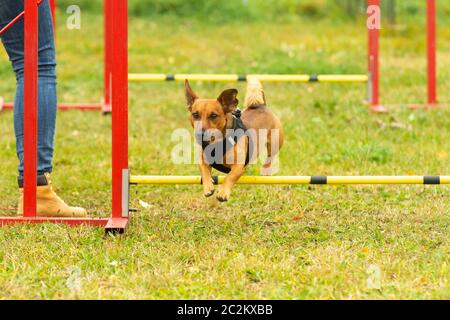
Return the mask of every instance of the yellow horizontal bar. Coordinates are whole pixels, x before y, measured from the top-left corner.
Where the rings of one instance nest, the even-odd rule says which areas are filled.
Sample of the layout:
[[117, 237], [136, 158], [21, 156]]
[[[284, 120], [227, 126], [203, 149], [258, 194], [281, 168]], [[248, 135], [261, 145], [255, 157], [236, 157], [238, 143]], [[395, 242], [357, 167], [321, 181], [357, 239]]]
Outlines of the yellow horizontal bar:
[[238, 81], [239, 77], [238, 75], [228, 74], [216, 74], [212, 75], [204, 74], [176, 74], [174, 77], [176, 81], [184, 81], [185, 79], [195, 81], [216, 81], [221, 82], [219, 81], [231, 82]]
[[450, 176], [441, 176], [441, 184], [450, 184]]
[[[130, 176], [130, 184], [201, 184], [201, 176]], [[294, 176], [290, 177], [262, 176], [242, 176], [238, 182], [240, 184], [309, 184], [311, 179], [308, 177], [298, 177]], [[225, 176], [218, 176], [218, 182], [219, 184], [223, 183]]]
[[128, 76], [128, 80], [131, 81], [139, 82], [148, 81], [165, 81], [167, 76], [165, 75], [167, 74], [129, 74]]
[[279, 75], [273, 74], [275, 75], [263, 74], [255, 74], [251, 75], [248, 75], [247, 78], [255, 78], [261, 81], [262, 82], [309, 82], [311, 77], [309, 76], [311, 75]]
[[[234, 82], [239, 80], [239, 76], [232, 74], [177, 74], [171, 76], [171, 80], [180, 81], [184, 81], [185, 79], [193, 81], [217, 81]], [[168, 80], [169, 75], [165, 74], [128, 74], [128, 80], [136, 82], [153, 81], [164, 81]]]
[[[381, 184], [391, 184], [395, 185], [406, 184], [424, 184], [424, 176], [328, 176], [326, 184], [333, 185], [343, 184], [347, 185], [360, 184], [366, 184], [370, 185]], [[312, 176], [242, 176], [238, 182], [238, 184], [311, 184]], [[130, 181], [131, 184], [201, 184], [201, 176], [131, 176]], [[450, 184], [450, 176], [440, 176], [441, 184]], [[218, 176], [218, 184], [223, 183], [225, 176]]]
[[319, 75], [318, 78], [319, 82], [331, 82], [329, 83], [338, 82], [352, 82], [356, 83], [361, 82], [367, 82], [368, 80], [368, 76], [366, 75]]
[[130, 184], [201, 184], [201, 176], [130, 176]]
[[242, 76], [235, 74], [177, 74], [173, 75], [161, 74], [137, 74], [129, 74], [128, 77], [129, 81], [139, 82], [148, 81], [164, 81], [168, 80], [183, 81], [186, 79], [194, 81], [205, 81], [220, 82], [218, 81], [233, 82], [241, 80], [241, 76], [245, 79], [251, 78], [255, 78], [263, 82], [299, 82], [303, 83], [312, 82], [331, 82], [329, 83], [345, 82], [349, 83], [356, 82], [368, 82], [368, 75], [318, 75], [318, 76], [299, 74], [288, 75], [276, 74], [256, 74], [242, 75]]
[[327, 184], [333, 185], [344, 184], [424, 184], [424, 176], [331, 176], [327, 178]]

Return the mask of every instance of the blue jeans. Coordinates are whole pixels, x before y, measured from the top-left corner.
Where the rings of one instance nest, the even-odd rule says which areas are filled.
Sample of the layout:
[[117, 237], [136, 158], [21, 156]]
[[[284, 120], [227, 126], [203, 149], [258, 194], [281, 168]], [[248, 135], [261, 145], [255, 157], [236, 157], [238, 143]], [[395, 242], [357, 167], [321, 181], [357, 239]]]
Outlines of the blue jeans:
[[[53, 26], [51, 11], [49, 1], [45, 0], [39, 7], [39, 39], [38, 62], [38, 144], [37, 148], [38, 152], [38, 166], [37, 170], [39, 175], [52, 172], [53, 151], [57, 104], [56, 85], [56, 61]], [[3, 34], [1, 39], [10, 60], [16, 76], [16, 93], [14, 105], [14, 124], [16, 140], [16, 149], [19, 162], [18, 170], [19, 174], [19, 178], [23, 177], [24, 135], [24, 21], [23, 18]], [[0, 29], [4, 26], [16, 16], [24, 10], [24, 0], [0, 0]]]

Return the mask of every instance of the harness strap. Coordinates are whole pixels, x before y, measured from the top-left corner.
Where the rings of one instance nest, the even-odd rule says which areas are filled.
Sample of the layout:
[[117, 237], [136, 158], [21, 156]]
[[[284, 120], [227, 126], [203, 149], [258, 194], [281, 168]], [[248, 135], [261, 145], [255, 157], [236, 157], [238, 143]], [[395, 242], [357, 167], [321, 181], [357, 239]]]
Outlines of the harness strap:
[[[215, 158], [215, 150], [217, 149], [222, 151], [221, 159], [223, 159], [223, 156], [237, 143], [239, 139], [246, 135], [249, 140], [247, 146], [247, 151], [246, 155], [245, 166], [247, 166], [250, 161], [251, 157], [250, 152], [254, 149], [250, 147], [251, 141], [251, 137], [247, 133], [247, 129], [240, 118], [241, 114], [240, 108], [236, 110], [236, 111], [232, 113], [233, 118], [233, 122], [232, 129], [234, 134], [238, 130], [242, 130], [243, 134], [239, 136], [235, 134], [231, 135], [227, 137], [221, 141], [215, 144], [210, 144], [203, 140], [203, 135], [201, 140], [202, 150], [204, 151], [208, 146], [212, 146], [213, 149], [211, 153], [211, 157]], [[224, 165], [225, 164], [215, 162], [214, 159], [209, 159], [207, 154], [207, 163], [217, 170], [224, 173], [228, 173], [232, 170]], [[199, 143], [199, 137], [196, 137]]]

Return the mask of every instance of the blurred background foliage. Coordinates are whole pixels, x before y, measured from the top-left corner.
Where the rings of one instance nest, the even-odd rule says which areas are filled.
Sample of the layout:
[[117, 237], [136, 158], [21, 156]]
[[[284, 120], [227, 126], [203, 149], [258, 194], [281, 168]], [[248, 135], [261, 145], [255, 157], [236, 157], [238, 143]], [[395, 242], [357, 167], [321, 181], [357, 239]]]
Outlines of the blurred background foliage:
[[[365, 16], [366, 0], [129, 0], [129, 16], [163, 16], [196, 18], [214, 23], [220, 23], [236, 21], [257, 21], [269, 20], [315, 19], [323, 19], [342, 20], [346, 21]], [[398, 22], [408, 22], [419, 17], [422, 21], [426, 8], [426, 0], [415, 1], [399, 0], [382, 0], [384, 16], [391, 24]], [[58, 0], [59, 5], [63, 8], [73, 4], [79, 5], [84, 10], [95, 12], [101, 11], [103, 0]], [[439, 15], [442, 19], [450, 15], [450, 0], [438, 0]]]

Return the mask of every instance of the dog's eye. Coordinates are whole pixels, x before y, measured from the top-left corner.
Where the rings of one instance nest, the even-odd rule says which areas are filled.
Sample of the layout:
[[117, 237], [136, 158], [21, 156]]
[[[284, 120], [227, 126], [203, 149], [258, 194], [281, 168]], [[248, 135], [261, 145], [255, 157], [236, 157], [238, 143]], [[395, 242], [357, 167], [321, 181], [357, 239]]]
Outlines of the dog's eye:
[[192, 112], [192, 117], [195, 119], [199, 119], [200, 117], [199, 113], [198, 112], [194, 112], [193, 114]]
[[219, 116], [217, 114], [213, 113], [208, 117], [213, 120], [217, 118]]

